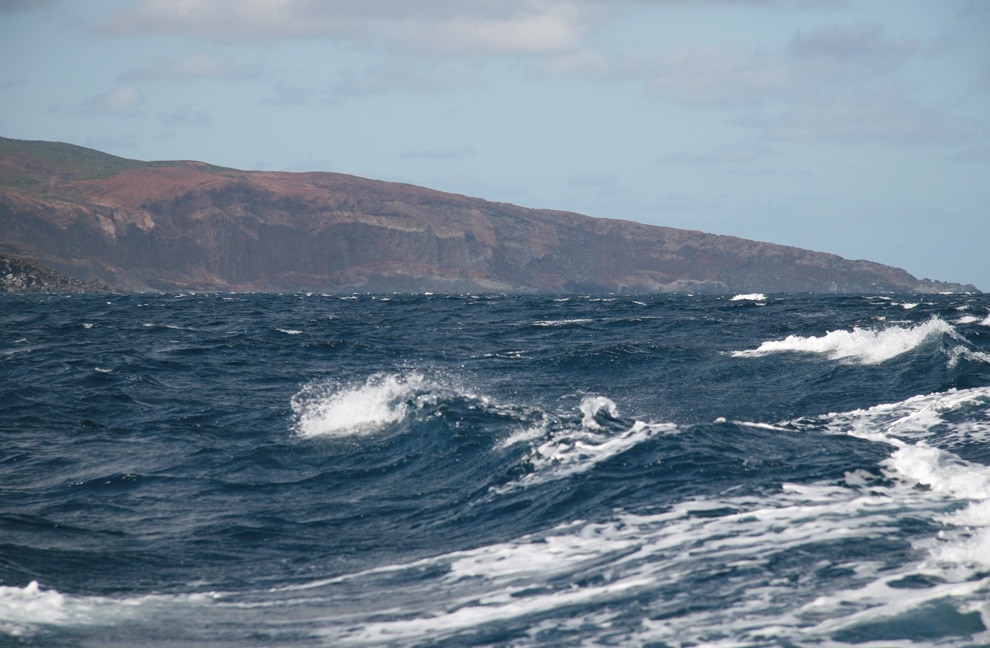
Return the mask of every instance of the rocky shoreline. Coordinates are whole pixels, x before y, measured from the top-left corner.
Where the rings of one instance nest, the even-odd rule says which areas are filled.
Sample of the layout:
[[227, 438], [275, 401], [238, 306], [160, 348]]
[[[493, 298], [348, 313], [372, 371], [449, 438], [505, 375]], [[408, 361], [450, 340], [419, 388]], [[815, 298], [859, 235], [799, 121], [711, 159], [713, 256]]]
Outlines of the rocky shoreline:
[[75, 279], [55, 270], [23, 258], [0, 254], [0, 292], [10, 292], [71, 293], [94, 292], [111, 292], [111, 288], [96, 282], [85, 282]]

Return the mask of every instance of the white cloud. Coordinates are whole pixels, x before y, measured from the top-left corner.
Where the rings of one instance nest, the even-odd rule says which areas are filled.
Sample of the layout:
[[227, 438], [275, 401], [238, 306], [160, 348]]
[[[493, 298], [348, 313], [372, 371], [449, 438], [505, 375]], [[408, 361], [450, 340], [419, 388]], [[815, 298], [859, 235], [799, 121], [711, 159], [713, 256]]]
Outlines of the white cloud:
[[774, 154], [767, 146], [758, 143], [748, 142], [721, 145], [699, 153], [677, 153], [665, 156], [660, 161], [665, 164], [729, 164], [746, 163]]
[[[814, 31], [796, 33], [784, 47], [769, 49], [740, 44], [704, 45], [683, 45], [653, 53], [639, 52], [610, 57], [587, 50], [546, 60], [539, 69], [546, 74], [640, 83], [652, 99], [725, 112], [732, 123], [754, 129], [767, 141], [833, 141], [845, 143], [931, 144], [953, 142], [970, 130], [967, 124], [957, 122], [951, 112], [920, 100], [901, 77], [907, 64], [920, 48], [911, 40], [888, 38], [881, 27], [866, 25], [825, 27]], [[664, 162], [710, 163], [757, 153], [730, 146], [700, 154], [676, 154]]]
[[[744, 41], [700, 42], [688, 35], [678, 41], [662, 40], [647, 50], [599, 49], [600, 28], [624, 12], [661, 12], [675, 5], [720, 5], [724, 0], [299, 0], [139, 0], [115, 9], [102, 24], [104, 33], [121, 35], [174, 34], [222, 42], [266, 42], [290, 39], [317, 39], [376, 56], [377, 63], [335, 72], [324, 100], [333, 101], [343, 96], [407, 92], [427, 94], [451, 91], [477, 81], [485, 67], [484, 57], [520, 57], [529, 63], [529, 70], [547, 76], [579, 78], [596, 82], [620, 81], [640, 85], [651, 99], [725, 112], [728, 122], [749, 127], [768, 140], [910, 143], [951, 141], [966, 129], [952, 121], [952, 115], [915, 96], [903, 70], [921, 48], [909, 39], [888, 36], [882, 27], [870, 24], [836, 25], [796, 32], [786, 43], [759, 48]], [[124, 74], [123, 81], [157, 78], [228, 78], [253, 72], [222, 59], [196, 53], [186, 57], [155, 60]], [[263, 104], [299, 104], [313, 101], [318, 90], [279, 84]], [[744, 3], [755, 11], [837, 4], [794, 0], [754, 0]]]
[[916, 49], [913, 43], [886, 39], [878, 26], [845, 27], [833, 26], [812, 32], [796, 34], [787, 46], [774, 50], [738, 43], [714, 45], [679, 45], [663, 51], [626, 53], [610, 58], [599, 52], [586, 50], [548, 60], [540, 69], [549, 74], [642, 82], [654, 98], [690, 105], [714, 107], [736, 107], [829, 94], [878, 83], [883, 84], [893, 79]]
[[469, 61], [450, 59], [435, 61], [424, 61], [410, 58], [390, 57], [384, 61], [360, 71], [350, 71], [342, 73], [332, 85], [330, 97], [385, 94], [400, 91], [418, 94], [432, 94], [457, 88], [467, 84], [475, 79], [478, 73], [477, 65]]
[[212, 118], [206, 113], [191, 106], [187, 105], [159, 116], [160, 121], [167, 126], [172, 127], [183, 127], [192, 126], [196, 127], [209, 126], [213, 124]]
[[329, 0], [322, 2], [310, 0], [143, 0], [114, 10], [101, 25], [101, 32], [112, 35], [176, 34], [223, 42], [265, 41], [300, 38], [347, 41], [372, 49], [383, 46], [388, 49], [449, 52], [464, 54], [521, 54], [555, 52], [575, 47], [589, 26], [591, 17], [599, 12], [586, 0], [406, 0]]
[[[578, 49], [601, 11], [587, 0], [239, 0], [142, 0], [116, 9], [101, 23], [101, 33], [118, 36], [177, 35], [224, 43], [266, 43], [297, 39], [315, 40], [377, 57], [378, 63], [336, 71], [322, 100], [333, 102], [344, 96], [385, 94], [395, 92], [432, 94], [456, 89], [477, 80], [483, 57], [516, 56], [540, 59]], [[121, 80], [257, 77], [257, 72], [202, 53], [180, 58], [158, 59], [122, 74]], [[314, 100], [316, 91], [282, 83], [260, 102], [269, 105], [305, 104]]]
[[126, 81], [155, 80], [168, 79], [200, 79], [206, 78], [223, 79], [242, 79], [257, 76], [257, 72], [248, 68], [237, 65], [227, 59], [215, 57], [199, 52], [180, 57], [157, 57], [148, 63], [124, 72], [120, 78]]
[[586, 13], [565, 2], [548, 2], [531, 5], [529, 10], [506, 14], [456, 15], [447, 19], [426, 21], [414, 20], [403, 22], [393, 32], [394, 43], [402, 49], [426, 52], [475, 55], [542, 55], [571, 51], [579, 46], [589, 26]]
[[273, 87], [271, 93], [266, 97], [261, 100], [261, 104], [276, 106], [299, 106], [309, 104], [318, 94], [318, 90], [312, 87], [286, 84], [281, 81], [277, 81]]
[[535, 70], [546, 76], [561, 77], [606, 77], [612, 69], [612, 64], [604, 54], [592, 48], [584, 48], [579, 50], [549, 57], [538, 63]]
[[138, 3], [120, 6], [101, 24], [101, 31], [110, 35], [127, 36], [154, 34], [177, 34], [223, 41], [258, 40], [317, 35], [331, 27], [321, 20], [312, 20], [310, 3], [279, 0], [143, 0]]
[[684, 47], [651, 61], [645, 60], [635, 63], [627, 74], [642, 74], [652, 96], [681, 103], [704, 106], [722, 106], [761, 103], [788, 93], [791, 88], [789, 71], [783, 60], [756, 50], [736, 45], [715, 47]]
[[81, 108], [83, 112], [86, 112], [116, 116], [131, 116], [139, 114], [144, 100], [144, 94], [137, 87], [128, 84], [117, 87], [105, 93], [96, 96], [84, 102]]
[[793, 142], [830, 141], [848, 144], [877, 143], [901, 145], [910, 144], [948, 144], [959, 140], [968, 133], [967, 125], [953, 120], [938, 110], [918, 103], [897, 87], [892, 86], [879, 91], [865, 90], [860, 92], [840, 94], [817, 101], [797, 101], [779, 112], [747, 115], [739, 119], [740, 124], [758, 129], [766, 139]]
[[3, 0], [0, 4], [0, 14], [4, 13], [25, 12], [46, 8], [55, 4], [58, 0]]
[[891, 41], [883, 37], [883, 29], [877, 25], [860, 25], [853, 27], [833, 25], [807, 33], [802, 31], [795, 34], [788, 46], [788, 51], [796, 57], [821, 57], [848, 60], [854, 58], [860, 61], [878, 58], [887, 59], [900, 54], [913, 52], [917, 47], [909, 40]]

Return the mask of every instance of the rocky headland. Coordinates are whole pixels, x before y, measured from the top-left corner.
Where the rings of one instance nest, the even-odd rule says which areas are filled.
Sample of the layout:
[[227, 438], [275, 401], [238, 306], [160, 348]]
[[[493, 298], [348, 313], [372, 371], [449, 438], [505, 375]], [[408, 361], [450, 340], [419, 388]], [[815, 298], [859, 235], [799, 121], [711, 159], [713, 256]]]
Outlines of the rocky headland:
[[227, 169], [199, 162], [141, 162], [67, 144], [0, 139], [0, 251], [49, 267], [76, 281], [123, 291], [199, 290], [203, 291], [548, 292], [802, 292], [841, 293], [977, 291], [973, 286], [917, 279], [903, 270], [876, 263], [739, 238], [492, 202], [405, 184], [384, 182], [335, 173], [286, 173]]

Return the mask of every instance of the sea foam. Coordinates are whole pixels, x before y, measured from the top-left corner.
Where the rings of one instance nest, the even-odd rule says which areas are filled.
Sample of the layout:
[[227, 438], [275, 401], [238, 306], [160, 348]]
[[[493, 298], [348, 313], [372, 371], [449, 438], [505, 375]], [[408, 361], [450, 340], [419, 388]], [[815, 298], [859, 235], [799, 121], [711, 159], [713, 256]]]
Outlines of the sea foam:
[[584, 397], [578, 408], [582, 417], [579, 425], [550, 430], [548, 419], [538, 426], [520, 430], [499, 445], [503, 448], [522, 442], [532, 442], [532, 449], [526, 460], [534, 470], [518, 480], [492, 490], [498, 493], [504, 493], [520, 488], [562, 479], [585, 472], [604, 462], [660, 434], [675, 433], [678, 429], [674, 423], [651, 423], [635, 420], [618, 431], [602, 424], [599, 419], [618, 422], [619, 414], [617, 406], [611, 399], [601, 396]]
[[17, 637], [33, 636], [46, 627], [78, 627], [115, 625], [156, 611], [174, 615], [178, 608], [188, 606], [198, 609], [222, 596], [214, 592], [179, 595], [149, 595], [122, 599], [100, 596], [75, 596], [61, 593], [53, 589], [41, 587], [37, 581], [31, 581], [28, 585], [21, 587], [0, 585], [0, 636], [5, 635]]
[[961, 444], [990, 443], [990, 423], [982, 413], [990, 406], [990, 386], [965, 389], [952, 389], [942, 392], [914, 396], [899, 402], [880, 404], [869, 408], [829, 414], [826, 418], [826, 427], [830, 432], [855, 436], [873, 441], [891, 443], [900, 446], [899, 441], [915, 443], [922, 442], [930, 444], [938, 443], [939, 447], [950, 450]]
[[16, 636], [33, 633], [37, 625], [65, 623], [72, 615], [65, 597], [57, 591], [41, 589], [37, 581], [33, 581], [24, 587], [0, 586], [0, 632]]
[[295, 431], [300, 437], [341, 437], [372, 434], [381, 431], [387, 426], [402, 420], [407, 415], [411, 399], [427, 387], [427, 380], [420, 374], [401, 375], [391, 374], [377, 374], [368, 378], [363, 384], [351, 385], [340, 385], [332, 383], [314, 383], [306, 386], [292, 399], [291, 406], [296, 418]]
[[789, 336], [782, 340], [765, 341], [756, 349], [731, 352], [733, 357], [755, 357], [782, 352], [799, 352], [820, 354], [834, 360], [841, 360], [866, 365], [879, 364], [917, 348], [932, 336], [947, 335], [958, 337], [955, 329], [942, 319], [935, 317], [923, 323], [910, 327], [893, 326], [878, 330], [855, 327], [850, 331], [831, 331], [820, 337]]
[[[911, 489], [860, 489], [827, 484], [784, 484], [778, 493], [765, 496], [730, 496], [684, 501], [660, 513], [641, 515], [619, 512], [611, 522], [568, 522], [546, 532], [376, 570], [379, 575], [391, 571], [390, 583], [399, 583], [418, 604], [399, 618], [373, 614], [359, 626], [348, 617], [326, 618], [322, 636], [336, 645], [353, 645], [448, 640], [469, 629], [485, 623], [511, 622], [534, 614], [572, 612], [575, 627], [594, 623], [604, 628], [638, 590], [680, 592], [684, 581], [715, 569], [735, 570], [736, 601], [730, 609], [691, 604], [690, 593], [650, 601], [654, 615], [634, 630], [617, 623], [612, 643], [630, 645], [683, 642], [710, 645], [767, 645], [773, 637], [786, 644], [806, 642], [827, 645], [833, 633], [881, 618], [922, 613], [936, 601], [953, 608], [955, 602], [970, 599], [988, 583], [986, 578], [937, 583], [925, 588], [905, 589], [896, 582], [946, 572], [916, 564], [893, 569], [874, 562], [849, 560], [840, 563], [824, 558], [807, 566], [799, 579], [767, 578], [766, 564], [794, 553], [823, 556], [823, 540], [868, 543], [890, 536], [907, 509], [922, 515], [931, 508], [925, 497], [915, 498]], [[831, 569], [850, 572], [837, 589], [828, 576]], [[801, 588], [820, 581], [821, 595], [808, 599]], [[710, 643], [713, 630], [732, 639]], [[549, 631], [561, 631], [559, 617], [549, 623]], [[348, 580], [375, 576], [370, 573], [349, 575]]]
[[914, 396], [901, 402], [878, 405], [867, 409], [829, 415], [827, 428], [833, 433], [843, 433], [892, 446], [894, 451], [879, 465], [886, 477], [901, 485], [897, 498], [904, 502], [912, 501], [935, 511], [948, 511], [933, 514], [933, 521], [943, 526], [929, 549], [927, 559], [920, 567], [921, 571], [938, 574], [940, 578], [955, 581], [972, 579], [990, 569], [990, 467], [963, 459], [953, 452], [958, 446], [990, 443], [990, 423], [982, 412], [990, 412], [990, 388], [984, 387]]
[[541, 320], [533, 322], [533, 326], [540, 327], [561, 327], [586, 324], [593, 322], [593, 320], [589, 318], [573, 318], [571, 319], [547, 320]]

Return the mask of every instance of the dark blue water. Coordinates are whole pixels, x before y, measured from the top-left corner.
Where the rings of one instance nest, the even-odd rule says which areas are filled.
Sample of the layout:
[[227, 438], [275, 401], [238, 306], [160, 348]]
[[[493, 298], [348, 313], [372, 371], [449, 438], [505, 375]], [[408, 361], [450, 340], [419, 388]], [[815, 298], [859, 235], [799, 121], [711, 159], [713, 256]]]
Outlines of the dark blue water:
[[156, 645], [497, 645], [808, 646], [989, 645], [990, 636], [990, 297], [965, 295], [907, 298], [810, 296], [681, 296], [615, 297], [222, 295], [108, 296], [1, 295], [0, 300], [0, 645], [51, 646]]

